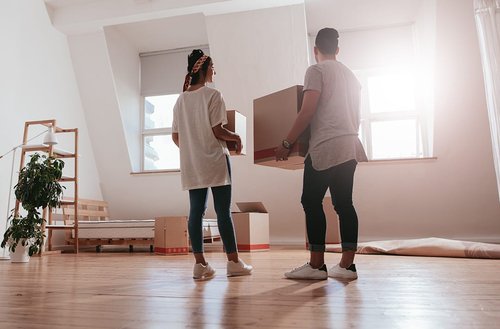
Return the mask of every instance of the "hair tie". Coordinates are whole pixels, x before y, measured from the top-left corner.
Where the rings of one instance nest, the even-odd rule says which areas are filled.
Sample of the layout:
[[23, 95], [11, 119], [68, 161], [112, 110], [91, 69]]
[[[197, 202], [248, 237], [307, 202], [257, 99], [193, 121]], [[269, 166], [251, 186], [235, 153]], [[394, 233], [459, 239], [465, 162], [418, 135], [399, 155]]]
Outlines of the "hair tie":
[[204, 55], [198, 59], [194, 65], [191, 71], [191, 74], [197, 73], [201, 67], [205, 62], [208, 57], [207, 55]]
[[186, 91], [189, 86], [191, 78], [190, 75], [190, 73], [187, 73], [185, 77], [184, 83], [183, 86], [183, 92]]
[[183, 93], [189, 86], [191, 78], [190, 75], [193, 74], [197, 73], [205, 62], [209, 56], [205, 55], [204, 55], [198, 59], [195, 63], [191, 71], [187, 73], [185, 79], [183, 87]]

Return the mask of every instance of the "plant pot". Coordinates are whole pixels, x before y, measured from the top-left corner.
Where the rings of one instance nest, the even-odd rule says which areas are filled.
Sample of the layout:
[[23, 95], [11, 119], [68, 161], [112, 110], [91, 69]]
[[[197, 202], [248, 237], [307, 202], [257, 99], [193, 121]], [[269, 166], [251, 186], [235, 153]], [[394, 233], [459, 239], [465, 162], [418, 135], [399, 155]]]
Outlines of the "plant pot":
[[13, 263], [25, 263], [29, 262], [30, 258], [28, 254], [29, 248], [29, 246], [24, 246], [20, 243], [18, 243], [15, 252], [10, 251], [10, 256], [12, 264]]

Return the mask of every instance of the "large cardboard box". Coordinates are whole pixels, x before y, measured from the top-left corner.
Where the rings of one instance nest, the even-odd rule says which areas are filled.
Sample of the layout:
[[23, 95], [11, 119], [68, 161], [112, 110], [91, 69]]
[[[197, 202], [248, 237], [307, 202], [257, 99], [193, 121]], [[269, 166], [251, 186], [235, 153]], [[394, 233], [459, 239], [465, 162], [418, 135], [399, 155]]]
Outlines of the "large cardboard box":
[[[242, 150], [241, 155], [246, 155], [246, 117], [242, 114], [235, 110], [227, 110], [227, 117], [228, 123], [224, 127], [230, 131], [236, 133], [240, 136], [242, 144]], [[226, 143], [231, 155], [236, 155], [236, 142], [226, 142]]]
[[241, 251], [262, 251], [269, 250], [269, 215], [264, 205], [260, 202], [237, 202], [236, 204], [240, 210], [240, 212], [233, 212], [232, 214], [236, 237], [238, 250]]
[[[323, 201], [323, 208], [325, 215], [327, 223], [327, 227], [325, 241], [326, 244], [339, 244], [341, 241], [340, 237], [339, 224], [338, 216], [334, 209], [332, 204], [331, 197], [325, 197]], [[306, 248], [308, 248], [308, 244], [307, 231], [306, 232]]]
[[304, 157], [307, 153], [309, 134], [309, 129], [305, 131], [293, 146], [287, 161], [275, 161], [275, 149], [287, 135], [293, 124], [302, 105], [302, 86], [296, 85], [280, 91], [255, 99], [253, 103], [254, 129], [254, 163], [261, 165], [281, 168], [286, 169], [302, 169], [304, 165]]
[[188, 240], [187, 217], [185, 216], [178, 217], [155, 217], [154, 249], [155, 253], [165, 255], [188, 254], [189, 250]]

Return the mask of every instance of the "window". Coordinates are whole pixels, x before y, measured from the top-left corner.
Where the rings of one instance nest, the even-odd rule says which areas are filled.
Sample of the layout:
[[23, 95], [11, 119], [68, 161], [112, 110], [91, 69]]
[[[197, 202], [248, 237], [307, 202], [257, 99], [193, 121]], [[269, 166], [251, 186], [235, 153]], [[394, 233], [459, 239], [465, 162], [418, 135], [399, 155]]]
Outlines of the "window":
[[164, 95], [144, 97], [143, 112], [142, 146], [143, 148], [143, 171], [169, 170], [175, 170], [179, 169], [180, 163], [179, 152], [177, 147], [171, 138], [172, 130], [173, 108], [180, 94], [173, 94], [169, 95]]
[[360, 136], [370, 160], [385, 159], [418, 158], [426, 156], [427, 136], [423, 128], [426, 120], [424, 113], [419, 110], [416, 76], [411, 70], [400, 68], [384, 68], [359, 71], [355, 72], [362, 85], [361, 118]]

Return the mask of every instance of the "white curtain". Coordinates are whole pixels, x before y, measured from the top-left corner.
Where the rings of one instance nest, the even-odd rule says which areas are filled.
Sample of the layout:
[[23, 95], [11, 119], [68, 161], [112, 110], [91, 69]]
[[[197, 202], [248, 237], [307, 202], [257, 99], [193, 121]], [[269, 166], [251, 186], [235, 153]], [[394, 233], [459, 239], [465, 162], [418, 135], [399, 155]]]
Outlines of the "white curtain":
[[500, 199], [500, 0], [474, 0], [475, 19], [476, 23], [479, 40], [486, 93], [488, 111], [493, 149], [493, 154], [497, 180], [497, 186]]

